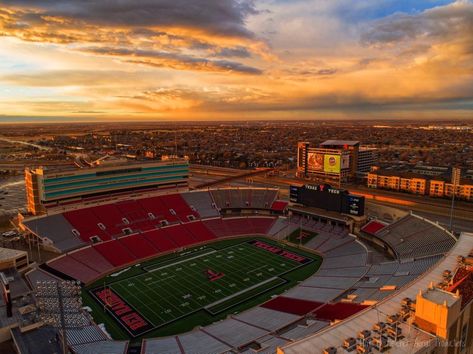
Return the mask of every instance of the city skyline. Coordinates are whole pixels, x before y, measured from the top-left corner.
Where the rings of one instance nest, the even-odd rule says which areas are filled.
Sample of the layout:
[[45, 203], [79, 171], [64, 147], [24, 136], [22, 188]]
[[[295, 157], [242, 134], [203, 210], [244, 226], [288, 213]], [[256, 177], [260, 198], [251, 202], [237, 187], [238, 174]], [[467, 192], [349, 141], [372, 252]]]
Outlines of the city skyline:
[[473, 43], [471, 37], [473, 26], [473, 2], [469, 0], [451, 1], [390, 1], [365, 0], [354, 2], [346, 0], [282, 1], [189, 1], [85, 1], [77, 3], [71, 0], [58, 1], [3, 0], [0, 15], [0, 121], [21, 122], [48, 116], [50, 120], [189, 120], [314, 119], [470, 119], [473, 106]]

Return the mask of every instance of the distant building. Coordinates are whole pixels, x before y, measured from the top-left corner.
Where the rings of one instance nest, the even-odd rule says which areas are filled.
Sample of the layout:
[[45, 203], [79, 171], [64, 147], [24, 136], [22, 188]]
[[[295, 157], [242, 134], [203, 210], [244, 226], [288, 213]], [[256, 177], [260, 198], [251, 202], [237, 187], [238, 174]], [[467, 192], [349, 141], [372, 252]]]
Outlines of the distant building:
[[337, 185], [353, 180], [359, 175], [363, 175], [369, 171], [371, 167], [377, 163], [378, 154], [376, 149], [360, 147], [360, 141], [334, 140], [328, 140], [315, 147], [311, 146], [309, 142], [298, 142], [298, 153], [297, 176], [303, 178], [324, 182], [333, 183]]
[[356, 172], [358, 177], [366, 177], [367, 173], [370, 171], [373, 166], [377, 165], [379, 156], [378, 149], [365, 147], [361, 146], [358, 153], [358, 157], [357, 168]]
[[72, 168], [50, 169], [45, 167], [35, 168], [26, 168], [25, 173], [25, 178], [28, 212], [35, 215], [44, 212], [47, 208], [66, 203], [78, 201], [83, 198], [96, 197], [118, 192], [130, 192], [148, 189], [183, 188], [188, 188], [189, 166], [188, 161], [184, 159], [171, 159], [164, 161], [155, 161], [141, 162], [125, 160], [119, 160], [111, 162], [101, 160], [98, 166], [82, 168]]
[[450, 181], [448, 178], [440, 176], [431, 176], [408, 172], [391, 171], [379, 169], [375, 169], [368, 173], [367, 184], [369, 188], [385, 189], [405, 192], [422, 195], [428, 195], [434, 197], [451, 197], [455, 189], [455, 197], [465, 200], [473, 201], [473, 181], [469, 179], [462, 179], [460, 170], [453, 168]]

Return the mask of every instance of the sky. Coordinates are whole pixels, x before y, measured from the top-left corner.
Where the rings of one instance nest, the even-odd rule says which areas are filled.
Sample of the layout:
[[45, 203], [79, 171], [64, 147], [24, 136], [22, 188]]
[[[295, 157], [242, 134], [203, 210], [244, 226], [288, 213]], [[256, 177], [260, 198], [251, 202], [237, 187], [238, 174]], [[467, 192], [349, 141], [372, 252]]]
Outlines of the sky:
[[473, 0], [444, 1], [438, 0], [114, 0], [0, 0], [0, 120], [20, 121], [46, 116], [54, 120], [251, 120], [274, 119], [471, 119], [473, 110]]

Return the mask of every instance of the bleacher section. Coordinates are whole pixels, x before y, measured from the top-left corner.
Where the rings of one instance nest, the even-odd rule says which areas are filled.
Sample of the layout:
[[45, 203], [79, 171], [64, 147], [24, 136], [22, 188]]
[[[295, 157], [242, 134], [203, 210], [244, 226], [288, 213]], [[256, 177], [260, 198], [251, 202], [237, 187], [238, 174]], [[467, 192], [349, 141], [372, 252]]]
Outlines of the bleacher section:
[[374, 235], [381, 230], [386, 227], [386, 225], [376, 220], [372, 220], [363, 226], [361, 229], [362, 232], [365, 232], [369, 234]]
[[141, 234], [136, 234], [129, 236], [123, 237], [118, 240], [124, 247], [136, 257], [136, 259], [141, 259], [150, 257], [157, 254], [158, 250], [154, 248], [154, 246]]
[[444, 230], [420, 217], [411, 214], [388, 226], [382, 229], [376, 233], [376, 237], [381, 239], [392, 247], [400, 258], [413, 258], [438, 254], [443, 254], [449, 250], [456, 242], [455, 238]]
[[64, 256], [57, 258], [52, 261], [47, 263], [47, 265], [56, 271], [67, 275], [84, 283], [87, 283], [99, 277], [100, 273], [97, 271], [80, 262], [68, 255], [64, 255]]
[[194, 244], [199, 242], [184, 226], [179, 224], [175, 226], [163, 228], [162, 230], [167, 236], [167, 238], [172, 239], [173, 242], [179, 246], [177, 247], [183, 247]]
[[171, 214], [177, 216], [181, 222], [185, 222], [190, 221], [194, 219], [201, 218], [197, 210], [192, 210], [191, 208], [182, 197], [180, 194], [170, 194], [168, 195], [164, 195], [160, 197], [160, 199], [168, 210], [169, 210]]
[[91, 208], [88, 208], [65, 212], [63, 215], [69, 222], [73, 227], [72, 233], [76, 234], [85, 242], [90, 243], [92, 237], [97, 237], [102, 241], [111, 239], [110, 235], [106, 229], [103, 229], [98, 225], [102, 222], [96, 217]]
[[94, 245], [93, 247], [113, 265], [116, 267], [119, 267], [132, 262], [137, 259], [137, 258], [130, 253], [118, 240], [113, 240]]
[[227, 189], [221, 189], [209, 190], [216, 205], [220, 209], [242, 209], [246, 208], [257, 209], [270, 209], [277, 197], [278, 189], [266, 189], [244, 188], [235, 189], [229, 188]]
[[[159, 254], [191, 246], [195, 244], [208, 242], [219, 237], [238, 235], [267, 235], [275, 219], [271, 217], [242, 217], [238, 218], [223, 219], [219, 218], [202, 221], [198, 220], [181, 224], [176, 224], [121, 237], [111, 240], [94, 244], [90, 246], [75, 250], [48, 263], [51, 268], [68, 276], [79, 280], [85, 283], [89, 283], [93, 280], [111, 272], [115, 269], [141, 260], [153, 257]], [[215, 227], [218, 223], [222, 230]]]
[[218, 217], [220, 214], [216, 208], [216, 207], [209, 192], [207, 191], [199, 191], [186, 193], [181, 194], [181, 195], [187, 203], [193, 210], [197, 210], [199, 214], [202, 218]]
[[159, 230], [152, 230], [145, 233], [143, 235], [154, 247], [156, 249], [161, 252], [166, 252], [170, 250], [174, 249], [178, 247], [178, 245], [171, 240], [173, 239], [168, 238], [168, 236], [166, 232], [162, 229], [157, 229]]
[[[143, 198], [118, 201], [106, 204], [92, 206], [66, 211], [61, 214], [51, 215], [24, 221], [24, 225], [32, 233], [37, 235], [57, 249], [62, 252], [71, 250], [85, 245], [114, 239], [135, 233], [142, 233], [168, 225], [191, 222], [220, 216], [219, 208], [266, 209], [268, 214], [277, 196], [277, 189], [265, 189], [235, 188], [228, 189], [169, 194]], [[267, 227], [273, 221], [258, 219], [246, 223], [228, 221], [228, 230], [217, 236], [228, 236], [236, 231], [240, 234], [252, 233], [256, 234], [267, 233]]]
[[83, 246], [87, 244], [89, 240], [84, 241], [80, 237], [73, 234], [72, 231], [73, 227], [62, 214], [55, 214], [57, 215], [52, 215], [45, 218], [37, 218], [25, 221], [22, 223], [33, 233], [39, 235], [45, 240], [46, 239], [58, 249], [63, 252]]
[[69, 253], [69, 256], [82, 263], [92, 268], [102, 274], [110, 271], [115, 267], [111, 263], [92, 247], [87, 247], [80, 250]]
[[208, 229], [217, 237], [224, 237], [240, 235], [260, 235], [258, 234], [267, 235], [275, 221], [275, 217], [255, 217], [222, 218], [218, 218], [205, 220], [203, 222]]
[[203, 222], [199, 221], [194, 221], [196, 222], [192, 222], [185, 224], [184, 225], [184, 226], [192, 235], [196, 240], [200, 242], [209, 241], [216, 238], [216, 236], [207, 228]]

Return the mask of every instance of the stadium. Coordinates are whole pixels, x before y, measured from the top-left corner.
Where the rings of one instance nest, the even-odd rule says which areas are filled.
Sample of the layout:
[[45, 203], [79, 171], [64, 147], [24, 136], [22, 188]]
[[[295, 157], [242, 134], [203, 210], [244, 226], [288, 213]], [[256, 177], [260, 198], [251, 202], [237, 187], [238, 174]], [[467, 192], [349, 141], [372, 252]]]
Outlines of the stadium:
[[[428, 352], [441, 347], [442, 341], [459, 338], [465, 347], [471, 345], [471, 338], [462, 336], [464, 326], [469, 324], [473, 292], [469, 253], [473, 246], [473, 234], [464, 233], [458, 237], [436, 223], [412, 213], [398, 211], [390, 223], [380, 219], [368, 220], [352, 196], [325, 186], [303, 186], [297, 193], [291, 186], [291, 201], [283, 200], [277, 188], [233, 187], [198, 190], [169, 189], [157, 193], [148, 191], [124, 194], [104, 200], [92, 198], [21, 220], [23, 230], [60, 255], [27, 271], [25, 277], [36, 302], [57, 305], [52, 321], [35, 326], [33, 330], [18, 331], [15, 327], [20, 321], [20, 327], [32, 326], [35, 321], [17, 314], [6, 323], [15, 341], [20, 341], [23, 334], [55, 327], [68, 349], [74, 353], [284, 353], [397, 352], [401, 353]], [[14, 313], [24, 306], [12, 290], [11, 308]], [[328, 193], [312, 205], [308, 193]], [[350, 212], [342, 200], [345, 194], [356, 212]], [[341, 207], [325, 208], [338, 200]]]

